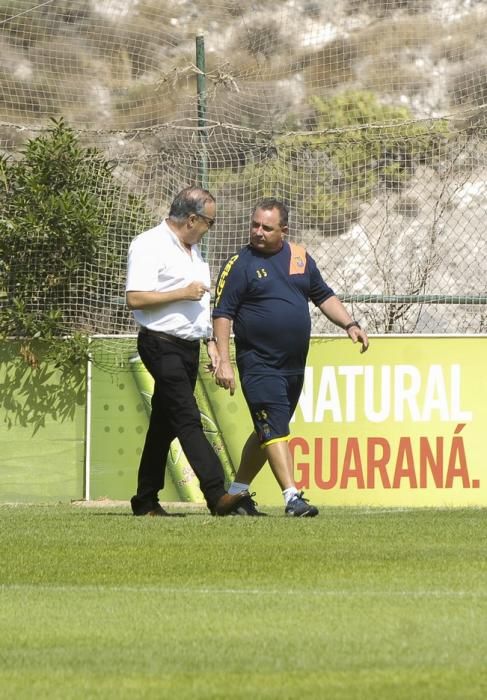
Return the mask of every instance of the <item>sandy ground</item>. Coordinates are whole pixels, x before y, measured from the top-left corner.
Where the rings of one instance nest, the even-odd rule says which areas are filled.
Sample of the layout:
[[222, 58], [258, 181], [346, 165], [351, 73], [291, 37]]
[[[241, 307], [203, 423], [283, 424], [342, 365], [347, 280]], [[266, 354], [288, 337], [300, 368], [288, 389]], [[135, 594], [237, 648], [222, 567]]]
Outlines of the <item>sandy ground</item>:
[[[101, 498], [93, 500], [80, 500], [72, 501], [70, 505], [77, 507], [102, 508], [125, 507], [130, 509], [130, 501], [126, 500], [116, 500], [105, 498]], [[161, 501], [160, 503], [163, 508], [171, 510], [172, 509], [180, 509], [200, 511], [207, 511], [206, 505], [202, 503], [186, 502], [174, 502], [176, 501], [167, 502]]]

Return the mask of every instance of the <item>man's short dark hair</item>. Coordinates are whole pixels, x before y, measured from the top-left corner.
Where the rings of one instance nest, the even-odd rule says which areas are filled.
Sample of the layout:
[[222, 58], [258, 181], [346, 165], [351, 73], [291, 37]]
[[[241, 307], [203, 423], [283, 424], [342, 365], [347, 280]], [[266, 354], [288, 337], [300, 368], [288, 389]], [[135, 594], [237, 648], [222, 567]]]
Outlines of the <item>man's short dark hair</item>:
[[262, 198], [255, 206], [252, 212], [252, 217], [258, 209], [267, 210], [278, 209], [280, 217], [280, 224], [281, 228], [282, 228], [288, 225], [288, 220], [289, 212], [287, 206], [281, 201], [274, 198]]
[[191, 214], [204, 215], [204, 209], [205, 205], [208, 201], [215, 202], [215, 197], [207, 190], [196, 186], [192, 186], [184, 189], [176, 195], [170, 206], [169, 217], [176, 220], [181, 221], [185, 219]]

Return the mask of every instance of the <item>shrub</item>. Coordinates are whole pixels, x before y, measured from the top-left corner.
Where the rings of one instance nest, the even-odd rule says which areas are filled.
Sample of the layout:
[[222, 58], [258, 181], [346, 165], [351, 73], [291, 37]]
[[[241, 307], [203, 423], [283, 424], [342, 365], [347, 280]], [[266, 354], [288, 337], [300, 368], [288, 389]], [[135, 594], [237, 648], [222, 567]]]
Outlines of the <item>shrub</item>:
[[287, 43], [280, 34], [278, 28], [274, 22], [268, 21], [257, 27], [253, 26], [238, 38], [238, 48], [242, 48], [253, 56], [261, 55], [268, 60], [276, 53], [281, 54], [287, 50]]
[[[121, 297], [123, 290], [123, 269], [127, 246], [120, 241], [120, 230], [128, 241], [141, 226], [145, 227], [151, 222], [142, 202], [122, 190], [113, 177], [111, 164], [96, 150], [81, 148], [75, 133], [60, 119], [47, 133], [27, 142], [20, 159], [15, 160], [4, 157], [0, 160], [0, 203], [3, 215], [0, 221], [0, 284], [4, 297], [0, 310], [0, 334], [12, 337], [40, 338], [52, 343], [55, 350], [56, 339], [67, 333], [99, 331], [94, 321], [98, 317], [106, 317], [115, 297]], [[116, 325], [121, 321], [112, 311], [111, 322]]]
[[417, 164], [425, 162], [431, 163], [440, 158], [448, 141], [447, 122], [439, 120], [427, 125], [411, 122], [412, 116], [407, 108], [381, 105], [372, 93], [349, 91], [326, 100], [316, 97], [311, 100], [315, 115], [314, 131], [307, 134], [289, 134], [278, 137], [274, 145], [262, 150], [257, 160], [244, 166], [238, 175], [221, 171], [212, 175], [212, 186], [217, 190], [235, 180], [240, 184], [240, 191], [252, 201], [270, 195], [283, 199], [295, 209], [307, 227], [321, 231], [325, 235], [337, 235], [346, 230], [357, 218], [360, 204], [370, 199], [381, 187], [400, 191], [411, 177]]
[[360, 51], [356, 40], [352, 38], [344, 38], [340, 37], [330, 41], [324, 46], [317, 50], [306, 53], [291, 64], [291, 69], [295, 71], [304, 70], [304, 80], [310, 92], [319, 89], [324, 90], [352, 80], [353, 76], [353, 68], [360, 57]]

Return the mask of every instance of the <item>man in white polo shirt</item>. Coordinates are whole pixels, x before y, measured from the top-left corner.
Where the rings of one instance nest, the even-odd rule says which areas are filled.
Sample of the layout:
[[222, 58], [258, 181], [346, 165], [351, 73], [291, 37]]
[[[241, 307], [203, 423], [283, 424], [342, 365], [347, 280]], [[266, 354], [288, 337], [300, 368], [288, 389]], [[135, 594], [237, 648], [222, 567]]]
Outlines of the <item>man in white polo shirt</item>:
[[199, 410], [194, 395], [199, 363], [200, 341], [205, 341], [213, 372], [219, 367], [219, 357], [210, 321], [210, 268], [202, 257], [197, 244], [214, 224], [216, 212], [216, 201], [209, 191], [196, 187], [188, 187], [179, 193], [172, 202], [166, 221], [134, 238], [129, 248], [126, 290], [126, 301], [140, 327], [137, 344], [139, 355], [155, 381], [150, 421], [138, 473], [137, 494], [130, 500], [134, 515], [168, 515], [159, 503], [158, 494], [164, 487], [165, 466], [171, 442], [177, 437], [185, 454], [198, 479], [209, 509], [214, 515], [226, 515], [235, 510], [239, 501], [248, 496], [247, 492], [229, 496], [224, 487], [224, 472], [218, 457], [204, 434]]

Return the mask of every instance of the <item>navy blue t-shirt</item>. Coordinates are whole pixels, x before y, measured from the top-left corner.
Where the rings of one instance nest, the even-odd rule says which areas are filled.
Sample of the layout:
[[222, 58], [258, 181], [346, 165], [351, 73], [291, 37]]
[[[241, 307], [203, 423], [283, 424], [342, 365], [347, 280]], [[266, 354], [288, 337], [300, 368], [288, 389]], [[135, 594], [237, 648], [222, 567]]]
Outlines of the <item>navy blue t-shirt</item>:
[[237, 254], [230, 257], [221, 270], [217, 282], [213, 318], [224, 317], [233, 320], [237, 363], [240, 373], [267, 374], [271, 371], [278, 371], [282, 374], [303, 373], [308, 352], [311, 323], [308, 303], [309, 299], [317, 306], [334, 294], [333, 290], [325, 283], [312, 257], [302, 247], [286, 242], [276, 254], [264, 254], [247, 245]]

